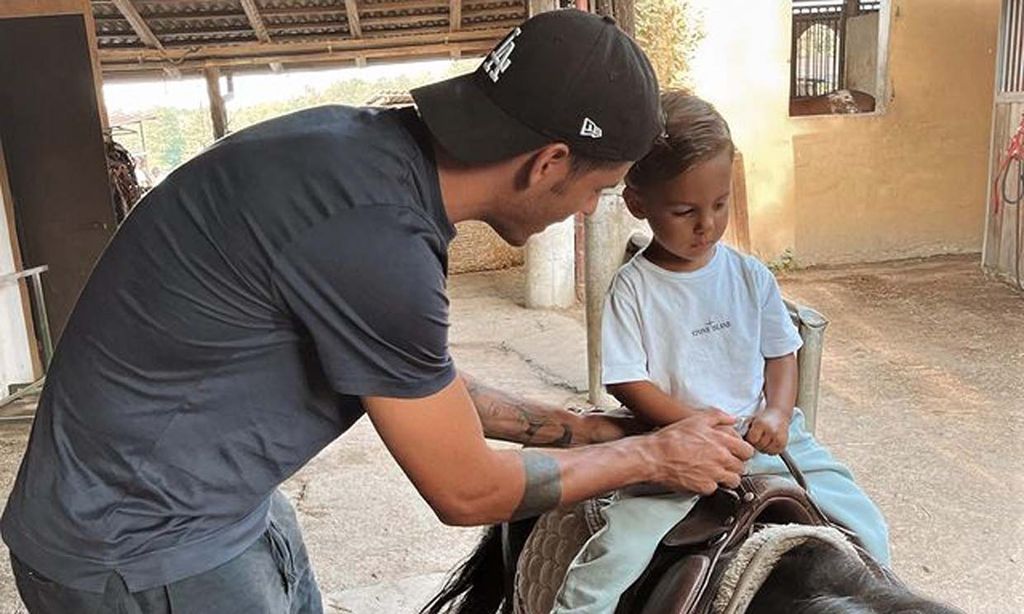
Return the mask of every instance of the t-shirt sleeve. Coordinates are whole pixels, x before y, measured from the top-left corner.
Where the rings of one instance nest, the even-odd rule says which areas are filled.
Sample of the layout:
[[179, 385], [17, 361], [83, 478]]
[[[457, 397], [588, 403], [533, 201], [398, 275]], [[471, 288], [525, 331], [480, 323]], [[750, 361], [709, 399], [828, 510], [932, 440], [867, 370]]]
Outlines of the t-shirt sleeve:
[[436, 392], [454, 380], [455, 368], [448, 350], [448, 306], [443, 258], [445, 246], [429, 222], [409, 208], [380, 206], [355, 209], [339, 213], [306, 232], [280, 252], [275, 265], [275, 282], [291, 315], [310, 334], [326, 376], [338, 393], [351, 395], [419, 398]]
[[766, 358], [775, 358], [790, 354], [799, 350], [803, 343], [798, 331], [791, 318], [782, 298], [777, 281], [772, 273], [758, 261], [755, 266], [755, 274], [758, 280], [758, 285], [761, 303], [761, 337], [760, 341], [762, 355]]
[[640, 310], [635, 292], [618, 276], [613, 282], [605, 300], [602, 318], [602, 383], [606, 385], [649, 379], [647, 355], [642, 342]]

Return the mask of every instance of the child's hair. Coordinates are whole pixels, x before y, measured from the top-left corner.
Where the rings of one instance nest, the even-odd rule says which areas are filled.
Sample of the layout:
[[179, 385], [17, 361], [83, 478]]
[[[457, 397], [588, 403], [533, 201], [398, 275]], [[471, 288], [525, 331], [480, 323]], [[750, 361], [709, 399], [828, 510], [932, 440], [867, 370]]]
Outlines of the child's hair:
[[715, 156], [724, 151], [728, 151], [732, 155], [734, 148], [728, 124], [712, 104], [684, 90], [669, 90], [662, 93], [660, 98], [666, 126], [665, 133], [657, 139], [650, 151], [631, 168], [626, 177], [626, 184], [635, 189], [641, 189], [666, 181]]

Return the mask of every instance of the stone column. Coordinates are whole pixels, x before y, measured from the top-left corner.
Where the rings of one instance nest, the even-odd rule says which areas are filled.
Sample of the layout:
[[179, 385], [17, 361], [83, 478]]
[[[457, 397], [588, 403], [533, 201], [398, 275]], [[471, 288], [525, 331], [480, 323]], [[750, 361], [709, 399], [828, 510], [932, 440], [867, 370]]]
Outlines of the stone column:
[[526, 307], [531, 308], [566, 308], [575, 304], [574, 238], [575, 232], [573, 217], [548, 227], [545, 231], [530, 238], [526, 246], [525, 257], [526, 281]]
[[[564, 308], [572, 306], [575, 302], [574, 234], [572, 218], [563, 222], [553, 225], [543, 232], [530, 238], [525, 248], [526, 290], [526, 305], [530, 308]], [[529, 0], [530, 16], [557, 8], [557, 2], [553, 0]]]
[[585, 225], [585, 283], [589, 401], [596, 405], [606, 405], [614, 403], [601, 384], [601, 322], [604, 298], [613, 276], [622, 263], [625, 243], [623, 212], [625, 208], [619, 188], [605, 191], [601, 196], [595, 212], [586, 218]]

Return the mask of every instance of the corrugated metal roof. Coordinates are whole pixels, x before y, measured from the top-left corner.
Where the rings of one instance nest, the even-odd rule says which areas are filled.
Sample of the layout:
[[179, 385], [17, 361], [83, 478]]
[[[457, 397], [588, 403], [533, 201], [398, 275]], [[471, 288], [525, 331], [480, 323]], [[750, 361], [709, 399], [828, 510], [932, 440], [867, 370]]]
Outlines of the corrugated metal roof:
[[188, 70], [217, 65], [266, 69], [271, 64], [353, 63], [482, 54], [528, 15], [528, 0], [91, 0], [101, 63], [105, 74], [169, 70]]

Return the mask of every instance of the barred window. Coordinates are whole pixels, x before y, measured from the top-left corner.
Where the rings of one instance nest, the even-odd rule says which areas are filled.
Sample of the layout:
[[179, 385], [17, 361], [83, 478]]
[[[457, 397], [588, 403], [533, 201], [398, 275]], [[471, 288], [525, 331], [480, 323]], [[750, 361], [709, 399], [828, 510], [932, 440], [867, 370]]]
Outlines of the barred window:
[[801, 115], [866, 112], [875, 110], [875, 101], [878, 89], [877, 77], [881, 0], [793, 0], [790, 96], [790, 115]]
[[998, 86], [1000, 93], [1024, 93], [1024, 0], [1004, 0], [1003, 15], [1003, 25], [1000, 44], [1001, 54], [999, 62]]

